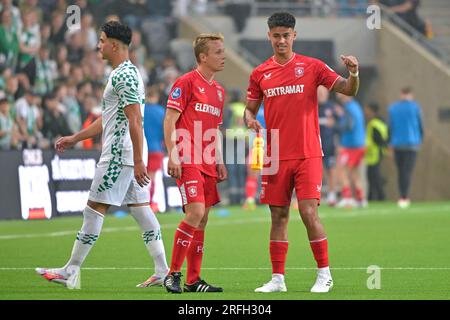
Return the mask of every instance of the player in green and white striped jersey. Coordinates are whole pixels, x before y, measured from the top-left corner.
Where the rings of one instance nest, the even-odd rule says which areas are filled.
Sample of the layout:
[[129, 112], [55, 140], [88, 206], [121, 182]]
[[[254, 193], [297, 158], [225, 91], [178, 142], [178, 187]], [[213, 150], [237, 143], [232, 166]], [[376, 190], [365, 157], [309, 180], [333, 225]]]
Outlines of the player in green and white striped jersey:
[[129, 27], [115, 21], [110, 21], [103, 25], [98, 46], [100, 53], [113, 67], [104, 92], [102, 104], [102, 116], [85, 129], [71, 136], [63, 137], [58, 140], [55, 146], [58, 152], [63, 152], [66, 148], [70, 148], [80, 141], [90, 138], [102, 133], [102, 152], [91, 187], [88, 202], [83, 214], [84, 218], [82, 227], [78, 234], [73, 248], [71, 257], [64, 267], [56, 269], [36, 268], [37, 272], [48, 280], [71, 287], [77, 282], [80, 267], [100, 234], [105, 213], [111, 205], [119, 206], [123, 204], [128, 205], [131, 213], [142, 229], [144, 242], [154, 261], [155, 273], [146, 281], [137, 286], [142, 287], [160, 285], [168, 271], [159, 223], [149, 206], [149, 189], [145, 186], [150, 182], [143, 160], [143, 139], [142, 116], [145, 93], [143, 81], [136, 67], [129, 61], [128, 48], [131, 41], [131, 31]]

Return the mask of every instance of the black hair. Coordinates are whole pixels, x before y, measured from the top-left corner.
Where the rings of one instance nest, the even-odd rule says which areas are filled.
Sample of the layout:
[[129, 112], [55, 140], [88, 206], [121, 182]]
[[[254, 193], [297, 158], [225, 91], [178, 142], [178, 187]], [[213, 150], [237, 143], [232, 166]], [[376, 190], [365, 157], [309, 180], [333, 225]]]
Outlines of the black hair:
[[111, 38], [116, 39], [127, 45], [127, 46], [130, 45], [132, 37], [132, 32], [130, 28], [128, 26], [117, 21], [108, 21], [101, 27], [101, 31], [105, 33], [108, 38]]
[[5, 104], [3, 103], [8, 103], [9, 102], [7, 98], [1, 98], [0, 101], [0, 105]]
[[285, 12], [279, 12], [272, 14], [268, 19], [267, 23], [270, 30], [271, 29], [277, 27], [285, 27], [294, 29], [296, 23], [296, 19], [295, 18], [292, 14]]
[[413, 91], [411, 87], [407, 86], [405, 88], [404, 86], [401, 90], [401, 93], [404, 94], [411, 94]]

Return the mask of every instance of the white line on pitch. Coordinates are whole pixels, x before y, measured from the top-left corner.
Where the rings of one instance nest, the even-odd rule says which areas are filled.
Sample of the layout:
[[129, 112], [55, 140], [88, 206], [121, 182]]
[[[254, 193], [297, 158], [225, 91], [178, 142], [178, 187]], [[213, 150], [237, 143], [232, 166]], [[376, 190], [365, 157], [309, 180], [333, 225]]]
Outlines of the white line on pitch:
[[[409, 270], [432, 271], [443, 271], [450, 270], [450, 267], [380, 267], [380, 270], [395, 270], [402, 271]], [[81, 270], [92, 271], [111, 271], [134, 270], [149, 270], [153, 267], [85, 267]], [[248, 271], [257, 270], [273, 270], [269, 267], [205, 267], [201, 270], [212, 270], [241, 271], [250, 270]], [[32, 267], [0, 267], [0, 271], [12, 271], [31, 270], [36, 269]], [[331, 268], [331, 270], [367, 270], [367, 267], [334, 267], [336, 268]], [[287, 267], [284, 269], [291, 270], [317, 270], [317, 268], [311, 267]]]

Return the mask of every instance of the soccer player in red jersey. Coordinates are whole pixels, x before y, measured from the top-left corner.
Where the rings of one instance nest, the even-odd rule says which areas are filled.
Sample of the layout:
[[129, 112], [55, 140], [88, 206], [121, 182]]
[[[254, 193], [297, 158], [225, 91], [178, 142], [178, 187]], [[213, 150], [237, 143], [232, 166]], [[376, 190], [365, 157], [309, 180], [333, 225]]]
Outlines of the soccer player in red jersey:
[[288, 240], [287, 229], [289, 217], [289, 206], [293, 189], [295, 188], [301, 218], [306, 228], [312, 251], [318, 267], [317, 279], [310, 292], [328, 292], [333, 284], [328, 262], [328, 250], [327, 237], [318, 215], [322, 180], [322, 155], [318, 118], [317, 86], [322, 85], [328, 89], [351, 96], [356, 95], [359, 86], [358, 69], [358, 60], [352, 56], [340, 56], [350, 73], [347, 79], [340, 76], [320, 60], [294, 53], [292, 47], [297, 35], [295, 29], [295, 17], [288, 13], [276, 13], [268, 18], [268, 35], [275, 54], [252, 71], [249, 83], [247, 104], [244, 117], [247, 127], [257, 131], [263, 128], [255, 118], [262, 100], [264, 103], [268, 150], [271, 150], [271, 137], [277, 129], [279, 136], [279, 152], [278, 159], [271, 159], [278, 162], [278, 172], [272, 175], [263, 174], [262, 179], [261, 202], [269, 205], [271, 211], [270, 254], [272, 265], [272, 280], [254, 291], [257, 292], [282, 292], [287, 290], [284, 280], [286, 255], [288, 250]]
[[216, 72], [223, 70], [225, 59], [223, 36], [219, 34], [200, 34], [194, 41], [194, 51], [198, 66], [192, 71], [178, 78], [172, 87], [169, 95], [164, 123], [164, 131], [165, 141], [169, 156], [168, 169], [168, 174], [176, 179], [182, 198], [185, 217], [176, 230], [169, 274], [163, 282], [168, 292], [181, 293], [181, 267], [186, 257], [187, 263], [187, 277], [184, 287], [184, 292], [223, 292], [222, 288], [212, 286], [200, 278], [200, 272], [203, 253], [204, 234], [210, 208], [220, 201], [216, 183], [227, 179], [227, 173], [219, 146], [221, 142], [218, 128], [222, 121], [222, 117], [225, 94], [224, 90], [213, 78]]

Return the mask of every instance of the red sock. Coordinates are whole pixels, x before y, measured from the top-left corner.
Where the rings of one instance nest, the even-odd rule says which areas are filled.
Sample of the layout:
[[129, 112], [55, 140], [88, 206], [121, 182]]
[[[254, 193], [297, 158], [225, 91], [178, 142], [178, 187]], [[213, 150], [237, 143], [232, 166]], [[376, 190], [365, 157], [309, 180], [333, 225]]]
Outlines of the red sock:
[[246, 185], [245, 190], [246, 194], [246, 198], [255, 198], [256, 196], [258, 185], [258, 179], [255, 177], [248, 177], [246, 181]]
[[342, 189], [341, 195], [342, 193], [342, 198], [352, 198], [352, 195], [351, 190], [349, 186], [344, 186]]
[[204, 230], [197, 229], [194, 234], [194, 238], [192, 240], [188, 250], [186, 258], [187, 262], [187, 284], [192, 284], [199, 280], [204, 248]]
[[272, 265], [272, 273], [275, 274], [285, 274], [285, 267], [286, 257], [288, 249], [288, 241], [283, 241], [271, 240], [270, 243], [270, 253]]
[[186, 222], [182, 221], [176, 230], [174, 238], [174, 244], [173, 248], [171, 264], [170, 268], [170, 272], [178, 272], [180, 271], [188, 251], [189, 246], [193, 238], [196, 228], [186, 223]]
[[364, 198], [363, 190], [361, 188], [357, 188], [355, 191], [356, 195], [356, 199], [359, 201], [362, 201]]
[[313, 252], [314, 257], [317, 263], [318, 268], [322, 268], [327, 267], [329, 266], [328, 257], [328, 245], [327, 238], [322, 239], [310, 241], [310, 245]]

